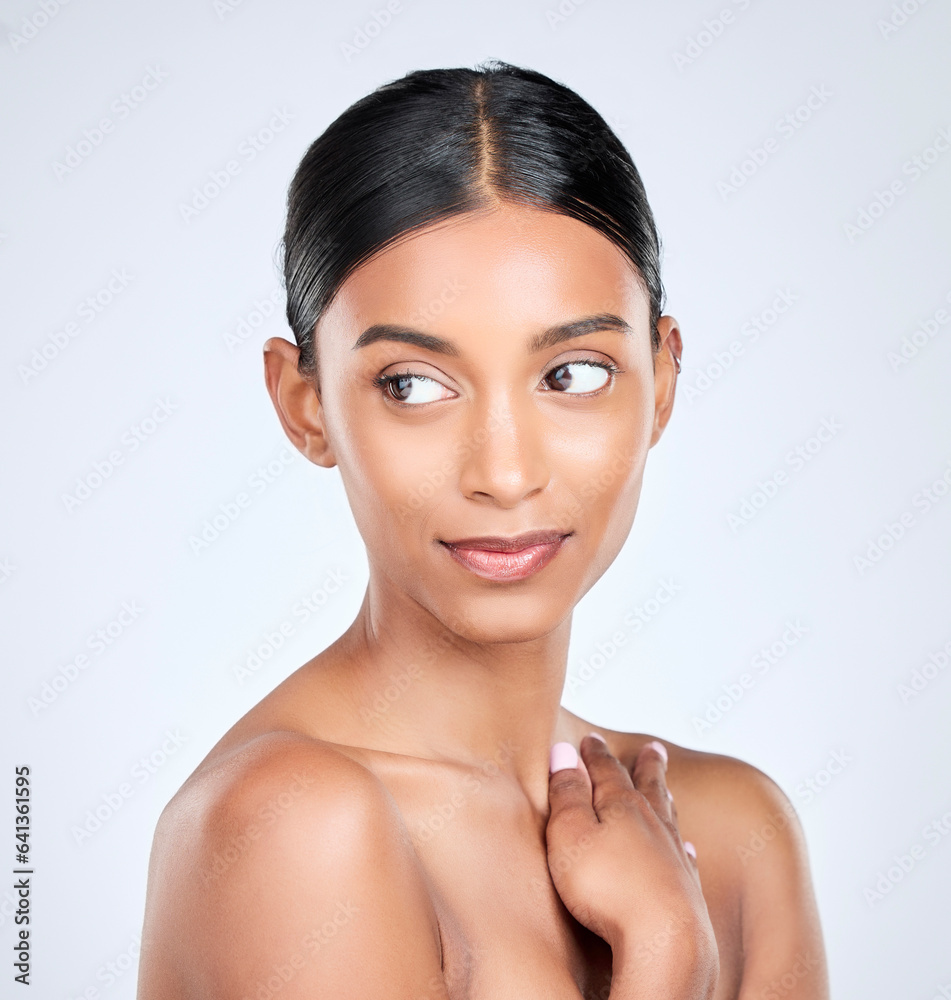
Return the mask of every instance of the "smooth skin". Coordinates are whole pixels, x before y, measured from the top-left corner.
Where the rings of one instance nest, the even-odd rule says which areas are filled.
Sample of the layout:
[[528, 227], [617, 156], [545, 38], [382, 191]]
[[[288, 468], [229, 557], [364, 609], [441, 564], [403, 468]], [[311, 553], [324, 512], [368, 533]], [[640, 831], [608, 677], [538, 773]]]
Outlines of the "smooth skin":
[[[663, 744], [668, 761], [648, 735], [606, 731], [561, 708], [573, 608], [617, 556], [632, 526], [647, 456], [672, 415], [681, 335], [673, 316], [660, 318], [661, 350], [651, 351], [646, 289], [624, 255], [594, 228], [551, 211], [499, 201], [490, 207], [408, 235], [352, 272], [317, 325], [319, 379], [299, 375], [297, 346], [280, 337], [265, 343], [266, 385], [288, 438], [313, 464], [338, 469], [369, 558], [369, 582], [358, 616], [340, 638], [278, 685], [216, 744], [164, 810], [152, 844], [138, 1000], [425, 1000], [588, 1000], [827, 999], [825, 956], [801, 829], [787, 798], [769, 778], [743, 761]], [[554, 528], [569, 534], [555, 558], [526, 580], [486, 580], [452, 559], [442, 541]], [[549, 773], [551, 747], [562, 740], [581, 751], [577, 765]], [[560, 340], [555, 328], [589, 317], [602, 317], [579, 335]], [[406, 332], [356, 346], [363, 332], [382, 323]]]

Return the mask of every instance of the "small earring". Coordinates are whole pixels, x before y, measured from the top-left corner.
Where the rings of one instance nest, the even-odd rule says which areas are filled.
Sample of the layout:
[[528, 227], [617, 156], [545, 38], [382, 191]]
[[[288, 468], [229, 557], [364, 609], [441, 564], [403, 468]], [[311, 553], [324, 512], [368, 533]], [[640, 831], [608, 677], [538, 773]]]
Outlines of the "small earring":
[[677, 373], [680, 374], [682, 370], [682, 366], [681, 362], [680, 357], [675, 354], [673, 356], [676, 363], [677, 369]]

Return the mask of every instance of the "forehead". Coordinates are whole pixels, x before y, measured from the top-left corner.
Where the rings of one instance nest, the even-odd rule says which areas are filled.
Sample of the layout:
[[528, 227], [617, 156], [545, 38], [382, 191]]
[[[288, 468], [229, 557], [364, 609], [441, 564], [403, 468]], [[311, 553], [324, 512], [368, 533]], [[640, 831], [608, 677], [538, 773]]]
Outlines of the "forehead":
[[633, 327], [648, 323], [648, 298], [637, 272], [622, 251], [594, 228], [571, 217], [532, 207], [505, 202], [491, 209], [455, 217], [407, 236], [363, 264], [343, 283], [325, 317], [329, 324], [358, 329], [376, 322], [412, 321], [421, 328], [468, 320], [483, 324], [503, 321], [509, 329], [520, 324], [531, 328], [584, 314], [612, 313], [625, 317]]

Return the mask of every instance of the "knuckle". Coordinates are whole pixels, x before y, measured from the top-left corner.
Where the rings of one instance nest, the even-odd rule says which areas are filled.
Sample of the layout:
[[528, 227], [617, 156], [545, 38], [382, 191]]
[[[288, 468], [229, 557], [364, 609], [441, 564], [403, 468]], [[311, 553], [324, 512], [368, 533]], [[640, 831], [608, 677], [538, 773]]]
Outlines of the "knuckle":
[[662, 780], [655, 774], [651, 774], [640, 779], [636, 783], [636, 787], [645, 795], [655, 796], [666, 801], [666, 795], [665, 786]]
[[624, 802], [618, 800], [614, 800], [607, 805], [603, 811], [604, 816], [609, 819], [618, 819], [622, 817], [630, 815], [630, 807]]
[[638, 789], [633, 788], [629, 790], [625, 790], [620, 799], [624, 806], [628, 808], [641, 809], [648, 805], [644, 796]]
[[652, 811], [650, 806], [643, 794], [634, 788], [621, 790], [604, 802], [603, 812], [608, 816], [616, 817], [628, 814], [633, 812], [639, 814]]
[[635, 787], [656, 807], [664, 808], [670, 805], [665, 784], [654, 776], [640, 780], [635, 783]]

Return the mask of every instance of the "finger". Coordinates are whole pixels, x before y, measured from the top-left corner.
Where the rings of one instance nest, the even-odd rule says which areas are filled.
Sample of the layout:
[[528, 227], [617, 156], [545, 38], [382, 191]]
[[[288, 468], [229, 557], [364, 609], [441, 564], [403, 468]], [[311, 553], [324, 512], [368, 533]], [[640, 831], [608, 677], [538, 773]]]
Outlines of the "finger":
[[592, 805], [591, 783], [587, 773], [580, 767], [581, 761], [572, 743], [561, 741], [552, 746], [550, 756], [549, 798], [550, 810], [548, 829], [565, 827], [572, 836], [578, 837], [597, 821]]
[[583, 758], [579, 756], [577, 765], [583, 773], [588, 781], [589, 793], [590, 794], [592, 788], [592, 784], [589, 772]]
[[606, 820], [606, 810], [614, 804], [614, 809], [618, 800], [627, 798], [633, 790], [631, 776], [627, 770], [609, 750], [603, 737], [596, 733], [590, 733], [581, 740], [581, 754], [588, 771], [592, 787], [592, 806], [600, 821]]
[[[668, 786], [666, 791], [670, 812], [670, 816], [669, 825], [680, 839], [679, 818], [676, 800]], [[694, 846], [688, 842], [682, 841], [685, 844], [689, 844], [689, 850], [685, 849], [686, 853], [695, 861], [696, 855]], [[666, 781], [666, 770], [665, 772], [665, 783]]]
[[632, 772], [633, 784], [647, 799], [657, 814], [670, 826], [674, 826], [674, 817], [671, 797], [666, 784], [666, 772], [668, 753], [665, 746], [656, 739], [644, 744], [639, 750]]
[[591, 802], [592, 796], [592, 784], [591, 777], [583, 758], [579, 754], [576, 765], [583, 774], [587, 783], [587, 801]]

